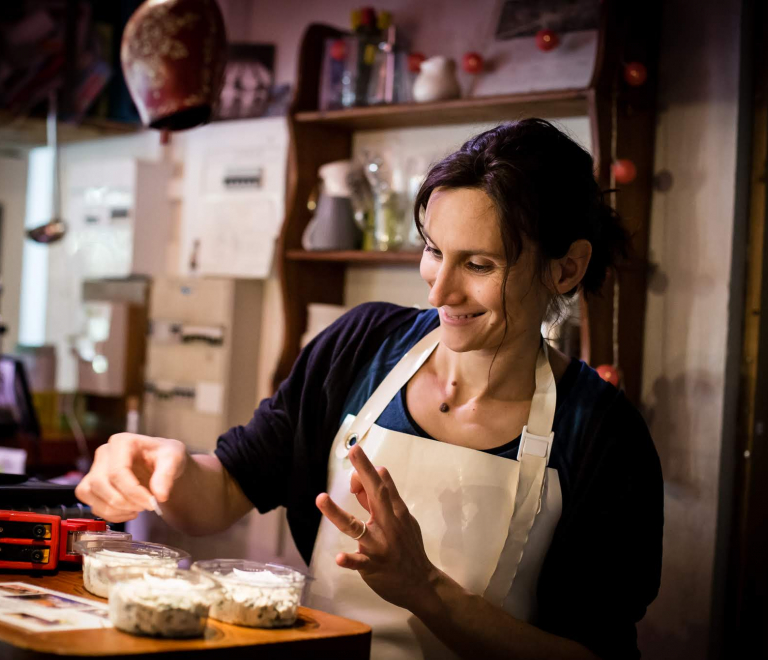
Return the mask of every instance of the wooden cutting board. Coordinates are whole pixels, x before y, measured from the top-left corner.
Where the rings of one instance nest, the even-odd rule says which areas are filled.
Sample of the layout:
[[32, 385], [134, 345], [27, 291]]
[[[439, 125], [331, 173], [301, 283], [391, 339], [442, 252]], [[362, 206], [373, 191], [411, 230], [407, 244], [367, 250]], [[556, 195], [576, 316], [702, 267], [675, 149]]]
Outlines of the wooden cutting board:
[[[162, 660], [183, 657], [234, 660], [321, 659], [368, 660], [370, 652], [371, 630], [368, 625], [319, 611], [302, 607], [299, 611], [299, 619], [294, 627], [281, 629], [260, 629], [235, 626], [209, 619], [204, 638], [184, 640], [171, 640], [134, 636], [112, 629], [99, 629], [50, 633], [33, 633], [0, 622], [0, 657], [4, 660], [39, 660], [43, 658], [127, 658], [148, 654], [170, 654], [159, 656]], [[15, 573], [0, 573], [0, 582], [22, 582], [104, 602], [83, 589], [81, 570], [72, 570], [39, 577]]]

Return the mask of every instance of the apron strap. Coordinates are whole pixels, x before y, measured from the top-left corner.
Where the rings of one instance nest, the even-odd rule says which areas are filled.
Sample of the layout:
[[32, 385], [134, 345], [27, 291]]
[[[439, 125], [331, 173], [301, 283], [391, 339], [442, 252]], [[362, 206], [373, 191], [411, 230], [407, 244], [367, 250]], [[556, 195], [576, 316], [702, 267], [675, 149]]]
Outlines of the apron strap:
[[501, 607], [507, 595], [510, 591], [522, 559], [527, 542], [536, 517], [541, 509], [547, 466], [554, 438], [552, 428], [556, 403], [556, 383], [549, 363], [547, 344], [542, 340], [542, 348], [537, 359], [536, 374], [536, 388], [532, 401], [527, 425], [523, 429], [518, 453], [519, 469], [513, 513], [507, 536], [496, 567], [483, 594], [488, 601]]
[[439, 342], [440, 326], [424, 337], [409, 350], [383, 380], [361, 409], [348, 431], [344, 443], [339, 443], [336, 455], [340, 458], [345, 458], [353, 446], [363, 440], [371, 427], [404, 384], [408, 382], [429, 357]]
[[548, 436], [552, 428], [556, 404], [556, 386], [554, 376], [549, 363], [547, 343], [542, 338], [542, 345], [537, 358], [535, 377], [535, 390], [532, 400], [527, 426], [530, 433], [538, 435]]
[[546, 474], [546, 458], [524, 454], [520, 462], [513, 514], [509, 526], [508, 533], [495, 570], [490, 579], [483, 596], [494, 605], [501, 607], [514, 582], [535, 519], [540, 511]]

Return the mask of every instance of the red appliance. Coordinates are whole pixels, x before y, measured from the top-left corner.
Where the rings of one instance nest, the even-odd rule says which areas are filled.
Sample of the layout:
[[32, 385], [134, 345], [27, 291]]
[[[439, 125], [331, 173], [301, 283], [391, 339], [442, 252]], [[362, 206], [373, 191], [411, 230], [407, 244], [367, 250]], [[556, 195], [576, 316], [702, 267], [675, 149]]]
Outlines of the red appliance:
[[59, 516], [16, 511], [0, 510], [0, 569], [55, 571], [60, 561], [71, 562], [81, 562], [81, 556], [72, 553], [72, 546], [76, 536], [75, 532], [108, 530], [104, 520], [82, 519], [68, 519], [62, 520]]

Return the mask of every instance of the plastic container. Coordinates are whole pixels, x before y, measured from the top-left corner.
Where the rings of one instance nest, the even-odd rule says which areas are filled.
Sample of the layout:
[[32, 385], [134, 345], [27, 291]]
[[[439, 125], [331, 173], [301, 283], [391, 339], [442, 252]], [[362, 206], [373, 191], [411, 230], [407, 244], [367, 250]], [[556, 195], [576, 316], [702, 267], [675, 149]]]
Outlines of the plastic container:
[[[106, 531], [76, 531], [71, 533], [72, 541], [72, 548], [77, 542], [84, 541], [106, 540], [113, 541], [132, 541], [132, 535], [127, 532], [120, 532], [107, 529]], [[81, 554], [76, 551], [73, 550], [75, 554]]]
[[275, 564], [265, 564], [251, 561], [230, 559], [215, 559], [193, 562], [191, 570], [213, 578], [221, 584], [221, 590], [211, 606], [210, 617], [220, 621], [242, 626], [264, 628], [286, 627], [294, 625], [307, 576], [292, 568]]
[[93, 540], [79, 541], [74, 544], [75, 551], [83, 555], [83, 580], [86, 590], [95, 595], [105, 598], [109, 596], [110, 584], [105, 569], [122, 566], [141, 566], [145, 568], [177, 568], [180, 561], [189, 558], [189, 554], [181, 550], [164, 545], [144, 542], [103, 540]]
[[148, 568], [139, 565], [113, 567], [106, 570], [107, 579], [111, 582], [109, 601], [109, 619], [116, 628], [130, 634], [170, 638], [185, 638], [201, 636], [205, 629], [210, 607], [221, 589], [217, 582], [201, 573], [168, 567]]

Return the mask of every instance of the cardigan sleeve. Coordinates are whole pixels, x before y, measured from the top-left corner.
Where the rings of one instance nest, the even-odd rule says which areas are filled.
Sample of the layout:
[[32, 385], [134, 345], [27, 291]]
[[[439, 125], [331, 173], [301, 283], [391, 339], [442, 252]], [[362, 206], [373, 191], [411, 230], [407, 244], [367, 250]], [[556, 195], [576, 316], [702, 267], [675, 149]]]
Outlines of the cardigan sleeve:
[[539, 615], [537, 624], [545, 630], [581, 643], [604, 660], [627, 660], [639, 658], [636, 627], [658, 592], [661, 574], [663, 518], [663, 485], [660, 461], [645, 423], [639, 412], [620, 394], [608, 412], [600, 421], [577, 469], [572, 498], [562, 517], [543, 567], [539, 585]]
[[289, 506], [289, 521], [297, 508], [310, 512], [310, 518], [314, 518], [314, 497], [325, 488], [328, 453], [337, 428], [344, 398], [356, 372], [384, 337], [396, 327], [414, 316], [418, 310], [382, 303], [369, 303], [354, 308], [313, 339], [300, 354], [289, 375], [272, 397], [262, 401], [247, 424], [231, 428], [219, 437], [215, 454], [238, 483], [247, 497], [262, 514], [280, 506]]

